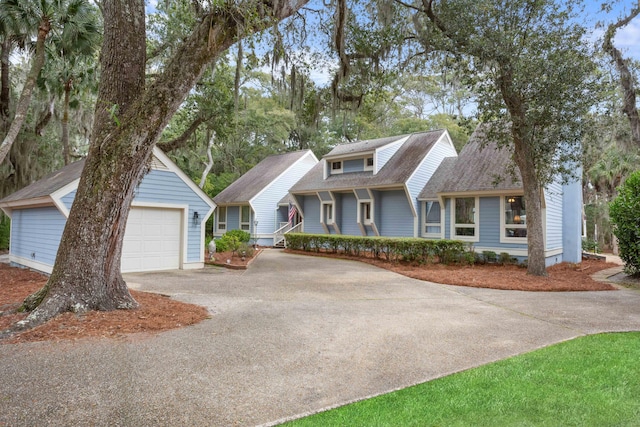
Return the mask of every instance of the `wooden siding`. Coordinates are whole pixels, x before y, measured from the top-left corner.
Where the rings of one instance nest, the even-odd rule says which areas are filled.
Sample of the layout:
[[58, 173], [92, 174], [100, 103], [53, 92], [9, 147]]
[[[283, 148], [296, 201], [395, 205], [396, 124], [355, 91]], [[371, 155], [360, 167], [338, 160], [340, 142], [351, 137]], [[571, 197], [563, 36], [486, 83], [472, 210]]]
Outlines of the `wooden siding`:
[[342, 234], [349, 235], [355, 235], [360, 236], [362, 233], [357, 223], [357, 199], [353, 193], [344, 193], [341, 198], [341, 221], [340, 225]]
[[500, 243], [500, 237], [502, 230], [500, 220], [500, 197], [479, 197], [479, 240], [473, 246], [494, 248], [515, 249], [527, 249], [527, 244], [511, 243]]
[[[201, 221], [210, 209], [209, 205], [203, 200], [183, 181], [175, 173], [168, 171], [156, 170], [152, 170], [143, 179], [136, 191], [135, 202], [141, 202], [171, 204], [189, 204], [187, 223], [187, 253], [185, 256], [185, 262], [200, 262], [204, 243], [202, 240], [201, 228], [206, 225]], [[194, 212], [198, 212], [200, 219], [196, 222], [193, 221]]]
[[449, 157], [456, 156], [455, 149], [450, 145], [446, 139], [441, 139], [430, 151], [425, 157], [411, 177], [407, 182], [407, 187], [417, 213], [419, 214], [420, 210], [420, 205], [417, 198], [444, 158]]
[[383, 167], [389, 160], [397, 151], [408, 138], [406, 137], [393, 143], [386, 147], [377, 150], [376, 158], [376, 162], [375, 166], [377, 171], [383, 168]]
[[545, 189], [546, 213], [546, 249], [549, 250], [562, 248], [562, 240], [563, 236], [562, 223], [562, 211], [563, 207], [562, 194], [562, 187], [560, 183], [554, 182]]
[[359, 172], [363, 172], [364, 170], [364, 158], [359, 158], [361, 159], [355, 159], [343, 161], [343, 172], [346, 173]]
[[20, 209], [14, 210], [12, 214], [11, 229], [11, 253], [16, 256], [31, 260], [40, 263], [53, 266], [66, 221], [65, 217], [56, 207], [40, 207], [42, 208]]
[[414, 218], [405, 192], [401, 190], [395, 190], [391, 191], [383, 191], [379, 192], [380, 206], [380, 215], [381, 221], [379, 224], [379, 231], [382, 236], [412, 237], [414, 234]]
[[582, 190], [580, 181], [574, 181], [563, 186], [563, 261], [574, 263], [581, 263], [582, 253]]
[[313, 195], [298, 197], [300, 198], [304, 215], [304, 232], [316, 234], [324, 234], [324, 230], [320, 223], [320, 201], [317, 196]]
[[310, 153], [295, 163], [263, 189], [258, 195], [251, 200], [251, 205], [258, 223], [257, 234], [272, 234], [278, 229], [280, 220], [276, 216], [277, 203], [286, 196], [290, 188], [317, 163], [315, 159]]

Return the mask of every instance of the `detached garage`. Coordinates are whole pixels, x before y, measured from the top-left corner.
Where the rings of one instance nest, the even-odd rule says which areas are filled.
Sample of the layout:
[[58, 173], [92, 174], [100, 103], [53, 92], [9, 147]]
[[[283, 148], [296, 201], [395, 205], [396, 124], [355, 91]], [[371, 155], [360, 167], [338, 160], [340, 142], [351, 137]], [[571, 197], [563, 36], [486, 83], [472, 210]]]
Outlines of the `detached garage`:
[[[136, 191], [127, 223], [123, 246], [121, 267], [123, 272], [134, 272], [200, 268], [204, 267], [204, 234], [206, 221], [213, 212], [215, 203], [192, 181], [159, 149], [155, 147], [150, 172], [145, 176]], [[29, 267], [47, 273], [52, 271], [60, 239], [74, 199], [84, 161], [79, 161], [59, 170], [1, 200], [0, 207], [11, 219], [10, 260], [12, 264]]]

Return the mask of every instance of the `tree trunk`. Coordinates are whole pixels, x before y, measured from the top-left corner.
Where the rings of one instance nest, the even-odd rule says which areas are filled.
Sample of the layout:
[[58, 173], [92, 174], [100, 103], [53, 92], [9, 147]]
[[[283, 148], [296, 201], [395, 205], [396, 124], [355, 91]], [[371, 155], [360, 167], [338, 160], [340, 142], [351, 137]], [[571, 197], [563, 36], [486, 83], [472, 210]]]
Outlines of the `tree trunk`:
[[636, 103], [636, 90], [633, 76], [628, 65], [628, 61], [623, 58], [622, 54], [613, 44], [612, 40], [615, 35], [617, 29], [625, 26], [633, 19], [640, 14], [640, 5], [631, 10], [628, 16], [609, 26], [604, 38], [603, 49], [610, 55], [614, 62], [618, 71], [620, 78], [620, 86], [622, 90], [623, 100], [623, 113], [627, 116], [631, 129], [632, 140], [635, 145], [640, 148], [640, 119]]
[[6, 123], [8, 122], [9, 116], [10, 91], [9, 74], [9, 58], [11, 47], [10, 41], [5, 39], [0, 45], [0, 120], [0, 131], [4, 132]]
[[44, 19], [39, 26], [35, 52], [32, 65], [26, 80], [19, 100], [17, 106], [14, 118], [4, 139], [0, 146], [0, 164], [4, 161], [26, 118], [33, 91], [35, 87], [37, 78], [44, 64], [45, 58], [45, 41], [47, 36], [51, 29], [50, 20]]
[[534, 159], [534, 154], [531, 148], [532, 144], [527, 140], [522, 131], [514, 128], [513, 134], [514, 146], [514, 159], [521, 175], [524, 192], [524, 198], [526, 209], [527, 245], [528, 245], [528, 259], [527, 274], [538, 276], [547, 276], [545, 257], [544, 234], [541, 198], [542, 190], [537, 177]]
[[[207, 64], [247, 33], [240, 34], [238, 21], [246, 12], [246, 4], [242, 10], [219, 10], [206, 16], [183, 42], [157, 79], [145, 90], [144, 85], [145, 45], [144, 1], [106, 0], [102, 4], [104, 23], [104, 41], [101, 57], [102, 74], [90, 149], [71, 211], [63, 235], [52, 274], [45, 288], [25, 302], [25, 308], [34, 310], [19, 328], [33, 327], [64, 311], [108, 310], [134, 308], [137, 304], [130, 295], [120, 272], [121, 251], [126, 222], [136, 186], [145, 173], [153, 148], [167, 123], [200, 77]], [[250, 23], [244, 22], [242, 27], [252, 32], [266, 28], [291, 15], [305, 4], [307, 0], [288, 3], [255, 2], [256, 10]]]
[[64, 163], [66, 167], [70, 162], [69, 128], [69, 107], [71, 86], [72, 84], [70, 79], [64, 84], [64, 104], [63, 115], [61, 123], [62, 127], [62, 139], [63, 153]]

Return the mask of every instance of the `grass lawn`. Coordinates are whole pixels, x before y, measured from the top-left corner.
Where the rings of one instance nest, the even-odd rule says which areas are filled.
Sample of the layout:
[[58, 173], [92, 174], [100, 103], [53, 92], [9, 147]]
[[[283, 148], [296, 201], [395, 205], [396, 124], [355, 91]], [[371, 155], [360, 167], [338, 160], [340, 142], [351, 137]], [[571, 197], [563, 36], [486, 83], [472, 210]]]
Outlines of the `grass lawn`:
[[640, 332], [588, 336], [438, 379], [419, 385], [321, 413], [286, 424], [297, 426], [608, 426], [640, 426]]

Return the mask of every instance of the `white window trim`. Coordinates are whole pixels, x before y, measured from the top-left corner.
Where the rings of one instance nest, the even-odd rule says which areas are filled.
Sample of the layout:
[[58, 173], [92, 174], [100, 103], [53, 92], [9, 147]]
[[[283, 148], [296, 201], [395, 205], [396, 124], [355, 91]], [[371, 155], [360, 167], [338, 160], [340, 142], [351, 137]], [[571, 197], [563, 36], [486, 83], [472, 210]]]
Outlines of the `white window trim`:
[[[331, 225], [335, 223], [335, 203], [332, 201], [327, 202], [323, 201], [321, 204], [321, 223], [323, 223], [327, 225]], [[331, 218], [329, 222], [325, 216], [326, 209], [327, 204], [331, 206]]]
[[[358, 221], [356, 222], [366, 225], [372, 225], [374, 216], [374, 206], [371, 199], [366, 199], [364, 200], [359, 200], [357, 208], [357, 217]], [[369, 205], [369, 219], [365, 218], [363, 210], [365, 205]]]
[[[224, 234], [227, 230], [226, 228], [227, 222], [228, 210], [226, 206], [218, 206], [216, 214], [216, 234], [220, 233]], [[224, 221], [220, 221], [220, 210], [224, 208], [225, 216]], [[223, 226], [224, 224], [224, 228], [220, 228], [221, 223]]]
[[[241, 205], [239, 211], [239, 229], [241, 230], [250, 232], [251, 230], [251, 207], [248, 205]], [[242, 219], [242, 215], [243, 211], [245, 208], [249, 210], [249, 219], [247, 222], [243, 222]], [[244, 229], [243, 226], [247, 226]]]
[[[479, 196], [462, 196], [460, 197], [451, 197], [451, 205], [450, 218], [451, 226], [450, 233], [451, 239], [463, 241], [468, 242], [479, 242]], [[475, 198], [474, 217], [474, 224], [461, 224], [455, 223], [455, 209], [456, 205], [455, 203], [457, 198]], [[458, 236], [455, 232], [456, 228], [474, 228], [474, 236]]]
[[[445, 213], [444, 204], [442, 201], [433, 199], [435, 200], [425, 200], [421, 202], [422, 206], [422, 219], [423, 217], [422, 226], [422, 237], [429, 238], [433, 238], [444, 239], [444, 223]], [[440, 225], [440, 233], [430, 233], [426, 232], [426, 228], [428, 224], [436, 225], [433, 223], [427, 223], [427, 214], [426, 207], [428, 202], [438, 202], [440, 206], [441, 213], [439, 227]]]
[[[374, 161], [375, 163], [373, 156], [368, 156], [363, 159], [363, 170], [366, 171], [373, 171], [374, 167]], [[367, 165], [368, 159], [371, 159], [372, 163], [370, 166]]]
[[[332, 160], [330, 161], [329, 162], [330, 173], [331, 175], [338, 174], [342, 174], [344, 170], [344, 161], [340, 160]], [[338, 169], [334, 169], [333, 167], [334, 163], [340, 163], [340, 168]]]
[[505, 198], [511, 196], [518, 196], [525, 197], [517, 194], [509, 194], [500, 196], [500, 243], [516, 243], [527, 244], [527, 237], [507, 237], [505, 234], [506, 228], [516, 228], [527, 229], [526, 224], [506, 224], [505, 209]]

